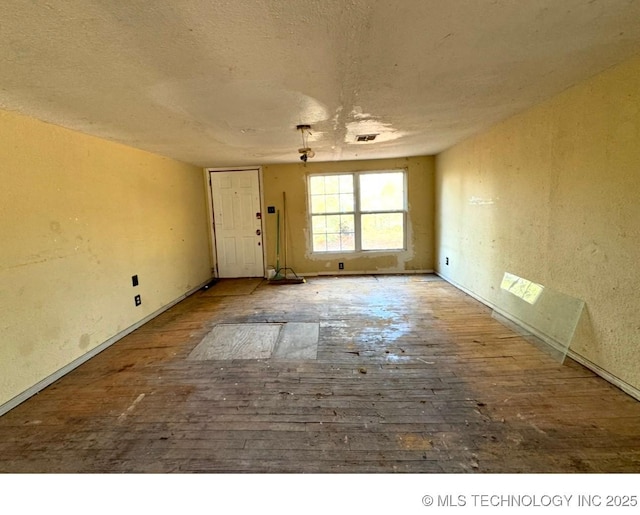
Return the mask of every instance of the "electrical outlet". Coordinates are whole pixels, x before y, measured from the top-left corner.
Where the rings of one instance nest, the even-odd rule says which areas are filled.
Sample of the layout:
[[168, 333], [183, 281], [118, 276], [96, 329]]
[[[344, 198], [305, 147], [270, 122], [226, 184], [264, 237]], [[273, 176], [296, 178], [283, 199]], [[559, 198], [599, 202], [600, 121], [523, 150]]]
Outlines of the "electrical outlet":
[[135, 287], [139, 285], [139, 281], [138, 276], [137, 274], [132, 276], [132, 286]]
[[134, 301], [136, 306], [140, 306], [142, 302], [141, 299], [141, 295], [137, 295], [134, 297]]
[[449, 257], [446, 257], [445, 260], [445, 265], [449, 265]]
[[343, 262], [339, 262], [338, 264], [339, 270], [343, 270], [344, 268], [344, 264]]

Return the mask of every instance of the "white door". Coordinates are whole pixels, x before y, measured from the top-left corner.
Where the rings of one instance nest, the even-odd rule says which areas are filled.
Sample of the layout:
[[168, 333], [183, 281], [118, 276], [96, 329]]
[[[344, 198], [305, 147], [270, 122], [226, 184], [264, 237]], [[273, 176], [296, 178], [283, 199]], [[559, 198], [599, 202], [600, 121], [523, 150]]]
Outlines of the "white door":
[[245, 170], [241, 171], [210, 172], [215, 238], [218, 273], [219, 278], [264, 277], [264, 267], [259, 175], [258, 170]]

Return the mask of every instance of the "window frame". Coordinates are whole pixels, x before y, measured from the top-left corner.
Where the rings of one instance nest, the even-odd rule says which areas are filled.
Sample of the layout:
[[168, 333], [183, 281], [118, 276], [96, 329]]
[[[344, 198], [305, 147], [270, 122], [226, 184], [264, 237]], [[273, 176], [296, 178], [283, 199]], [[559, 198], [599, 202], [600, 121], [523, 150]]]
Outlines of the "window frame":
[[[384, 169], [380, 170], [346, 171], [312, 173], [307, 175], [307, 196], [309, 232], [308, 230], [308, 243], [312, 255], [366, 254], [377, 253], [399, 253], [407, 251], [407, 242], [408, 232], [407, 228], [408, 214], [408, 175], [406, 169]], [[354, 250], [314, 250], [314, 242], [312, 202], [311, 178], [321, 176], [339, 176], [350, 175], [353, 182], [353, 211], [345, 212], [315, 213], [315, 215], [341, 215], [354, 213]], [[401, 172], [403, 180], [403, 208], [391, 210], [380, 209], [363, 211], [361, 207], [360, 188], [360, 176], [384, 174]], [[373, 214], [386, 214], [398, 213], [402, 214], [403, 230], [402, 247], [391, 249], [362, 249], [362, 232], [361, 221], [362, 215]]]

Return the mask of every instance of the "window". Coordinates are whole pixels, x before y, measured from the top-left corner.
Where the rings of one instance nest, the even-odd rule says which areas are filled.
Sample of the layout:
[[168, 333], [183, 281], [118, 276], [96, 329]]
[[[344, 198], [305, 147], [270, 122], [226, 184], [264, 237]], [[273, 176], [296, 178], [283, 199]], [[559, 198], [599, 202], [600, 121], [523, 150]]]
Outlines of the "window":
[[381, 172], [361, 172], [345, 174], [313, 175], [309, 177], [309, 189], [313, 252], [342, 252], [392, 250], [401, 250], [405, 248], [405, 221], [406, 217], [405, 196], [405, 171], [383, 171]]

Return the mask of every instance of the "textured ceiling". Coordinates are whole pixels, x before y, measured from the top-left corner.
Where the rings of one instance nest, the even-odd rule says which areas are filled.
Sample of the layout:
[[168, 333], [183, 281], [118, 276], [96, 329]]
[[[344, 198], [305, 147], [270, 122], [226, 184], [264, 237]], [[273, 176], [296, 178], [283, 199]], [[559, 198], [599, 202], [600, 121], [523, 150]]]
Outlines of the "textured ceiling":
[[[303, 123], [312, 125], [310, 144], [318, 161], [378, 158], [433, 154], [590, 76], [640, 52], [640, 0], [338, 0], [30, 0], [3, 0], [0, 15], [0, 106], [59, 125], [202, 166], [234, 166], [298, 161], [301, 138], [294, 126]], [[375, 142], [355, 143], [356, 133], [379, 133]]]

